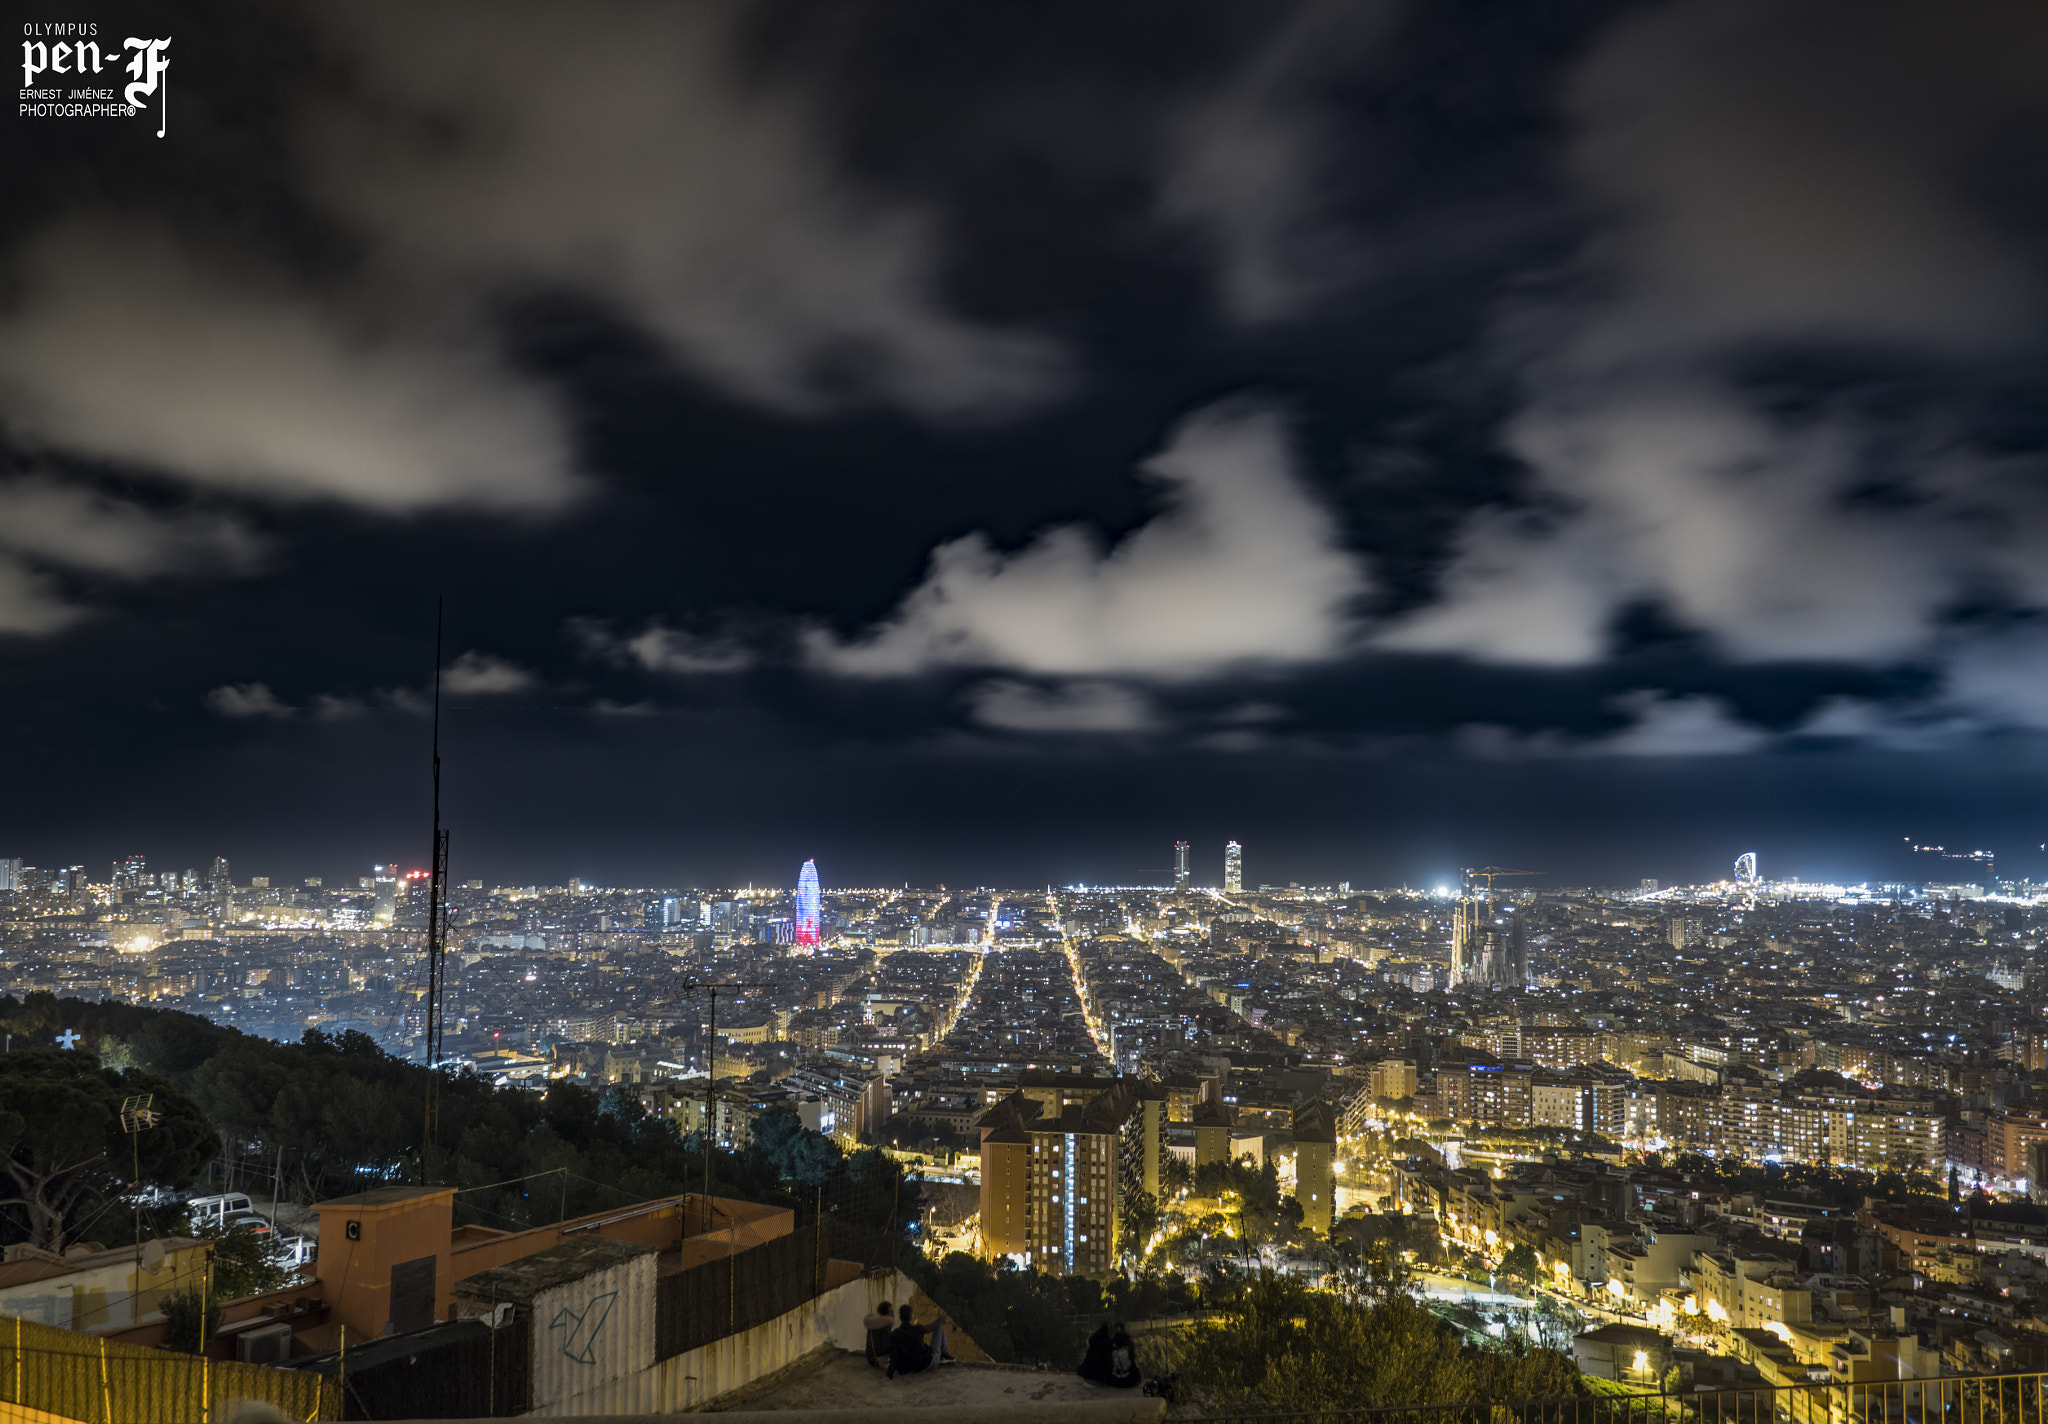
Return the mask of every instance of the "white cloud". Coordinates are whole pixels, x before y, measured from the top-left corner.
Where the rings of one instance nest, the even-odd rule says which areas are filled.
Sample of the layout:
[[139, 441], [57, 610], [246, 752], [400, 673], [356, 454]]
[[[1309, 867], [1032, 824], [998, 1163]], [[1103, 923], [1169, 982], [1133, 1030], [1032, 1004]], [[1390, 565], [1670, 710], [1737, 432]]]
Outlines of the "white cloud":
[[261, 541], [237, 519], [217, 513], [155, 510], [41, 474], [0, 480], [0, 633], [49, 634], [67, 627], [88, 612], [50, 576], [54, 569], [130, 581], [183, 571], [241, 571], [253, 566], [262, 551]]
[[1581, 750], [1586, 755], [1655, 757], [1736, 755], [1760, 750], [1774, 739], [1766, 730], [1735, 720], [1724, 701], [1703, 695], [1672, 695], [1645, 689], [1615, 697], [1612, 705], [1634, 717], [1632, 724], [1613, 734], [1592, 741]]
[[1341, 161], [1330, 122], [1312, 99], [1315, 82], [1382, 34], [1399, 8], [1393, 0], [1304, 0], [1279, 22], [1230, 79], [1169, 123], [1166, 162], [1157, 202], [1162, 217], [1200, 232], [1213, 251], [1224, 309], [1235, 319], [1253, 323], [1298, 315], [1310, 302], [1353, 279], [1363, 265], [1358, 234], [1339, 231], [1322, 211], [1324, 192]]
[[310, 704], [312, 713], [318, 720], [327, 721], [354, 720], [367, 714], [368, 709], [361, 699], [345, 695], [323, 693], [315, 696]]
[[0, 556], [0, 634], [43, 635], [60, 631], [82, 616], [82, 611], [66, 601], [48, 578], [13, 558]]
[[134, 579], [198, 567], [244, 569], [257, 561], [261, 542], [239, 521], [220, 514], [160, 512], [47, 477], [24, 477], [0, 483], [0, 547], [45, 564]]
[[1397, 651], [1459, 653], [1496, 662], [1564, 666], [1594, 662], [1605, 653], [1618, 576], [1609, 566], [1615, 551], [1581, 525], [1533, 520], [1490, 508], [1472, 516], [1463, 530], [1435, 601], [1381, 629], [1372, 639], [1377, 646]]
[[1250, 700], [1222, 709], [1212, 719], [1217, 725], [1247, 727], [1270, 724], [1288, 720], [1291, 714], [1286, 707], [1276, 703], [1258, 700]]
[[1056, 526], [1013, 554], [999, 552], [979, 533], [935, 549], [926, 579], [883, 624], [849, 643], [815, 631], [805, 641], [811, 660], [829, 670], [860, 676], [905, 676], [941, 666], [996, 667], [1049, 676], [1201, 677], [1239, 666], [1300, 664], [1333, 657], [1344, 648], [1352, 625], [1348, 606], [1367, 586], [1360, 564], [1338, 542], [1334, 520], [1293, 475], [1283, 424], [1275, 413], [1234, 402], [1186, 420], [1143, 472], [1165, 488], [1166, 509], [1107, 550], [1094, 532], [1077, 526]]
[[538, 680], [532, 672], [495, 655], [473, 650], [462, 654], [442, 672], [442, 689], [452, 695], [498, 695], [526, 691], [538, 685]]
[[232, 277], [195, 260], [161, 235], [131, 233], [111, 221], [56, 228], [31, 245], [20, 261], [18, 300], [0, 321], [0, 406], [19, 435], [49, 447], [166, 471], [203, 486], [280, 499], [330, 498], [395, 513], [454, 503], [515, 510], [556, 506], [574, 493], [568, 435], [551, 393], [514, 373], [478, 342], [449, 331], [398, 330], [372, 319], [352, 320], [240, 266]]
[[974, 718], [986, 726], [1012, 731], [1061, 734], [1109, 734], [1142, 732], [1157, 729], [1162, 723], [1147, 697], [1127, 686], [1103, 681], [1076, 681], [1044, 688], [1012, 679], [999, 679], [976, 686], [967, 694]]
[[2048, 730], [2048, 630], [2029, 627], [1968, 639], [1955, 648], [1949, 656], [1941, 693], [1944, 701], [2006, 725], [2036, 730]]
[[230, 684], [214, 688], [204, 695], [205, 704], [218, 715], [239, 719], [280, 719], [294, 716], [296, 710], [278, 698], [267, 684], [260, 682]]
[[1463, 652], [1495, 660], [1559, 664], [1592, 662], [1605, 653], [1605, 631], [1619, 605], [1652, 598], [1686, 625], [1710, 633], [1723, 653], [1741, 660], [1828, 659], [1882, 661], [1910, 654], [1930, 636], [1941, 604], [1973, 563], [1941, 509], [1919, 509], [1911, 518], [1850, 506], [1846, 494], [1864, 475], [1860, 434], [1844, 421], [1781, 424], [1703, 383], [1640, 389], [1619, 382], [1588, 402], [1532, 407], [1511, 423], [1509, 440], [1569, 511], [1542, 522], [1484, 512], [1470, 521], [1436, 602], [1391, 628], [1379, 638], [1384, 646]]
[[943, 263], [934, 216], [906, 202], [860, 191], [831, 150], [832, 116], [807, 84], [765, 67], [738, 31], [751, 9], [742, 3], [667, 4], [598, 0], [571, 8], [513, 0], [421, 6], [390, 1], [313, 10], [354, 57], [369, 95], [326, 116], [314, 154], [323, 197], [373, 237], [382, 260], [453, 283], [510, 291], [554, 289], [595, 296], [656, 336], [686, 368], [744, 397], [783, 409], [814, 412], [873, 398], [941, 419], [997, 415], [1039, 402], [1063, 386], [1065, 361], [1040, 337], [982, 326], [947, 313], [939, 299]]
[[1981, 718], [1922, 703], [1889, 704], [1839, 695], [1822, 700], [1793, 731], [1799, 737], [1855, 742], [1900, 751], [1936, 751], [1948, 749], [1985, 728]]
[[1524, 732], [1492, 724], [1473, 724], [1460, 729], [1456, 740], [1468, 756], [1504, 760], [1568, 758], [1641, 757], [1670, 758], [1739, 755], [1763, 750], [1778, 740], [1771, 732], [1737, 720], [1723, 701], [1704, 695], [1679, 695], [1641, 688], [1611, 699], [1609, 706], [1630, 716], [1631, 722], [1614, 733], [1577, 737], [1553, 728]]
[[624, 636], [614, 635], [602, 621], [580, 618], [570, 620], [569, 630], [587, 651], [616, 664], [637, 666], [649, 672], [680, 675], [731, 673], [751, 667], [755, 660], [753, 653], [736, 640], [695, 635], [670, 628], [656, 620], [639, 632]]
[[[1505, 442], [1529, 467], [1544, 520], [1518, 523], [1493, 510], [1474, 515], [1444, 574], [1438, 601], [1383, 632], [1383, 645], [1557, 665], [1598, 660], [1618, 611], [1649, 600], [1736, 659], [1891, 662], [1929, 654], [1951, 606], [1989, 591], [2040, 598], [2039, 549], [2048, 530], [2038, 464], [1997, 466], [1959, 452], [1962, 413], [1923, 412], [1879, 427], [1849, 399], [1772, 407], [1729, 374], [1739, 358], [1830, 343], [1940, 365], [2004, 354], [2040, 326], [2045, 290], [2039, 265], [1964, 184], [1979, 149], [2048, 100], [2048, 70], [2026, 61], [2048, 38], [2048, 17], [2016, 7], [1968, 2], [1939, 13], [1904, 4], [1786, 8], [1756, 0], [1679, 0], [1635, 12], [1612, 27], [1569, 85], [1570, 167], [1601, 221], [1559, 298], [1521, 307], [1500, 327], [1500, 349], [1522, 363], [1523, 403]], [[1863, 499], [1877, 477], [1899, 498]]]

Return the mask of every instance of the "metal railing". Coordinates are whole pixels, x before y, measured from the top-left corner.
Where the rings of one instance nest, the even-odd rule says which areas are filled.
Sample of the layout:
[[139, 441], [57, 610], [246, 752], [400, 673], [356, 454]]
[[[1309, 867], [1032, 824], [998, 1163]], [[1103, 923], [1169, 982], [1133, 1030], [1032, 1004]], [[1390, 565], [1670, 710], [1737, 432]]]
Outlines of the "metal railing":
[[1341, 1424], [1345, 1421], [1382, 1421], [1386, 1424], [2048, 1424], [2048, 1373], [2019, 1373], [1855, 1382], [1823, 1381], [1790, 1385], [1700, 1389], [1690, 1393], [1609, 1389], [1574, 1397], [1337, 1409], [1205, 1411], [1203, 1424]]

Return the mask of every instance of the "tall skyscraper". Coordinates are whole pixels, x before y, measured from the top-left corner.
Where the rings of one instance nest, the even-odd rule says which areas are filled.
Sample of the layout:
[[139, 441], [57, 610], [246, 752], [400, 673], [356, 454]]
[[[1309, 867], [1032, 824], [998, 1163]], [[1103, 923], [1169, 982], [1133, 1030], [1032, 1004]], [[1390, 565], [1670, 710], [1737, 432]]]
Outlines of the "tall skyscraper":
[[806, 860], [801, 869], [795, 899], [793, 942], [799, 945], [816, 945], [820, 942], [821, 896], [818, 874], [814, 860]]
[[1242, 849], [1239, 843], [1233, 840], [1227, 843], [1224, 855], [1224, 893], [1235, 894], [1242, 892]]
[[114, 863], [112, 874], [113, 887], [116, 891], [140, 889], [146, 872], [146, 857], [141, 855], [130, 855]]
[[13, 891], [23, 889], [23, 861], [18, 857], [0, 857], [0, 891]]
[[208, 877], [210, 887], [217, 890], [226, 890], [230, 884], [230, 869], [228, 859], [217, 855], [212, 861]]
[[1188, 890], [1190, 881], [1190, 850], [1189, 843], [1183, 840], [1175, 842], [1175, 889], [1177, 893], [1184, 893]]

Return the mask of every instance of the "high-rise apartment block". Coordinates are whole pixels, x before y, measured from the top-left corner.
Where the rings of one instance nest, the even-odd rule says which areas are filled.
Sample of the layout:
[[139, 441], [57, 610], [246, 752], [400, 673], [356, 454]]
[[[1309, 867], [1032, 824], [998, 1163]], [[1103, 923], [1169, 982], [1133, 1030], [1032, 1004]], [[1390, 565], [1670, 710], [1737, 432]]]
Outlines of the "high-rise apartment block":
[[1242, 846], [1233, 840], [1226, 844], [1224, 856], [1224, 893], [1229, 894], [1242, 893]]
[[1061, 1086], [1027, 1082], [986, 1112], [981, 1121], [981, 1221], [984, 1252], [991, 1257], [1009, 1255], [1036, 1269], [1056, 1275], [1090, 1275], [1110, 1270], [1117, 1262], [1125, 1203], [1140, 1190], [1158, 1194], [1167, 1150], [1168, 1090], [1161, 1083], [1127, 1079], [1069, 1079]]
[[1417, 1089], [1418, 1077], [1416, 1063], [1405, 1059], [1387, 1059], [1373, 1065], [1371, 1072], [1371, 1093], [1374, 1098], [1397, 1101], [1413, 1096]]
[[1302, 1226], [1327, 1237], [1334, 1221], [1335, 1167], [1337, 1132], [1334, 1109], [1328, 1102], [1316, 1097], [1295, 1107], [1291, 1131], [1296, 1144], [1296, 1198], [1303, 1210]]

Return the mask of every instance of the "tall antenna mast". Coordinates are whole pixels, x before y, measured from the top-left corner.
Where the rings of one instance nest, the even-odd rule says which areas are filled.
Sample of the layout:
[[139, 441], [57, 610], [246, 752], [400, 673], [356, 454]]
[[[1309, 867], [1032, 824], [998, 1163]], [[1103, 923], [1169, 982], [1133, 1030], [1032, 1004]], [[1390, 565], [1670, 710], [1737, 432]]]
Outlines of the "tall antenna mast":
[[448, 833], [442, 828], [440, 795], [441, 767], [438, 735], [441, 680], [444, 597], [437, 597], [437, 606], [432, 733], [432, 788], [433, 818], [426, 947], [427, 987], [425, 1010], [426, 1064], [428, 1068], [421, 1167], [423, 1185], [433, 1184], [433, 1161], [438, 1137], [443, 1039], [444, 952], [448, 850]]
[[729, 990], [770, 989], [778, 986], [767, 983], [717, 982], [707, 980], [682, 984], [676, 987], [683, 992], [706, 991], [708, 999], [707, 1037], [705, 1055], [706, 1082], [705, 1093], [705, 1114], [703, 1127], [704, 1231], [710, 1228], [712, 1172], [716, 1114], [716, 1009], [718, 993]]

